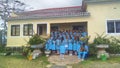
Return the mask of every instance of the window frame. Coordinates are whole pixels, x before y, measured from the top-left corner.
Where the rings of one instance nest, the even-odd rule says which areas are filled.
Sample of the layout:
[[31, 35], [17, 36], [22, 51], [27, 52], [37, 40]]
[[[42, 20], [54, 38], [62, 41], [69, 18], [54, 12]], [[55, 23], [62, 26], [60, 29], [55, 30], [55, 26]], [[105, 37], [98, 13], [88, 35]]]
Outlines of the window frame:
[[[20, 25], [11, 25], [11, 36], [16, 36], [20, 36]], [[17, 32], [17, 27], [19, 27], [19, 31], [18, 35], [16, 34]], [[13, 30], [15, 27], [15, 35], [13, 35]]]
[[[119, 33], [115, 32], [117, 31], [116, 28], [116, 22], [119, 21], [120, 21], [120, 19], [107, 19], [106, 22], [106, 34], [116, 35], [120, 35], [120, 31]], [[114, 21], [114, 33], [108, 33], [108, 21]]]
[[[23, 24], [23, 36], [32, 36], [33, 34], [33, 24], [27, 24]], [[31, 25], [32, 25], [32, 34], [30, 34], [30, 28], [29, 30], [30, 26]], [[25, 28], [27, 28], [27, 34], [25, 34]]]

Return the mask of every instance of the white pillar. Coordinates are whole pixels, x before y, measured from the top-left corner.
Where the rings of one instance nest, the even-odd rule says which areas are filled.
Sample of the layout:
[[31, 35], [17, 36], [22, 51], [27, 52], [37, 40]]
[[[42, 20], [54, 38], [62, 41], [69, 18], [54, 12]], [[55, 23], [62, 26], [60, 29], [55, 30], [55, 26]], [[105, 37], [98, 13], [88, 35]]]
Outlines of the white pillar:
[[47, 23], [47, 36], [50, 36], [50, 23]]

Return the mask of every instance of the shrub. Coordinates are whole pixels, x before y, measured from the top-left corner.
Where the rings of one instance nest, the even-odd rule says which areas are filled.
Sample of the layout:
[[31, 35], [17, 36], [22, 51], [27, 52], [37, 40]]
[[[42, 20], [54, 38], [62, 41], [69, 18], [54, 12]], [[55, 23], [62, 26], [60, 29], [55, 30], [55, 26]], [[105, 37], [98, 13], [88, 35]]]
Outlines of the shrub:
[[97, 36], [95, 37], [92, 44], [91, 43], [89, 47], [90, 51], [90, 54], [94, 54], [95, 56], [97, 54], [97, 50], [96, 46], [100, 44], [108, 44], [109, 46], [110, 42], [109, 38], [106, 37], [109, 35], [104, 35], [104, 33], [100, 35], [96, 33]]
[[104, 33], [100, 35], [96, 33], [97, 35], [94, 40], [93, 44], [97, 45], [100, 44], [109, 44], [110, 42], [109, 38], [106, 37], [109, 35], [104, 35]]
[[120, 54], [120, 39], [114, 38], [116, 37], [111, 37], [111, 41], [109, 45], [109, 48], [105, 50], [108, 50], [106, 51], [112, 54]]
[[[110, 45], [108, 46], [110, 47], [106, 49], [107, 52], [111, 54], [120, 54], [120, 39], [114, 38], [116, 37], [111, 36], [108, 38], [107, 36], [109, 35], [104, 35], [104, 33], [101, 35], [97, 34], [96, 39], [95, 37], [94, 41], [92, 45], [106, 44]], [[95, 48], [91, 48], [93, 49]], [[96, 50], [92, 50], [94, 51]]]
[[24, 47], [26, 46], [22, 46], [22, 55], [27, 57], [27, 56], [29, 52], [30, 50], [31, 52], [31, 48], [28, 46]]
[[45, 39], [44, 39], [38, 35], [36, 34], [34, 35], [29, 39], [28, 44], [33, 45], [40, 44], [45, 42]]
[[1, 46], [0, 47], [0, 53], [5, 52], [5, 47]]
[[95, 46], [96, 45], [90, 44], [89, 45], [89, 54], [92, 55], [96, 55], [97, 49]]

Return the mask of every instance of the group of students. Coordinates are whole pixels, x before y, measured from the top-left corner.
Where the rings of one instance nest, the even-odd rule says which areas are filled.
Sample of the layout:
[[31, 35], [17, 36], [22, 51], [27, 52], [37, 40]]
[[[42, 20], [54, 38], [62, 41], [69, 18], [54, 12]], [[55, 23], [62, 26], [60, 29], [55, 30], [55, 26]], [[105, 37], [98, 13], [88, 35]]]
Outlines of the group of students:
[[87, 47], [86, 42], [81, 41], [80, 38], [83, 37], [87, 36], [87, 32], [75, 30], [65, 30], [61, 31], [55, 30], [56, 31], [51, 31], [50, 38], [47, 40], [45, 48], [46, 50], [50, 50], [52, 51], [50, 52], [55, 51], [59, 54], [60, 54], [60, 56], [63, 60], [64, 58], [64, 54], [67, 54], [71, 55], [75, 54], [79, 57], [77, 58], [80, 59], [84, 60], [86, 55], [87, 55], [89, 50], [88, 49], [88, 45]]

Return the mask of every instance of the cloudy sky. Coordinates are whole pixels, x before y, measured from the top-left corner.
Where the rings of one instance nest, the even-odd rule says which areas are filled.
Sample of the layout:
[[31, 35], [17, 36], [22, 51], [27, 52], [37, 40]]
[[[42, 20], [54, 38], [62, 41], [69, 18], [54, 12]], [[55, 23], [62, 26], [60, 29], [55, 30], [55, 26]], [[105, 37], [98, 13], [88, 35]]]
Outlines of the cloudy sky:
[[81, 5], [81, 1], [83, 0], [19, 0], [29, 5], [29, 7], [33, 7], [30, 9], [34, 10], [41, 9], [50, 8], [63, 7], [76, 6], [80, 6]]

